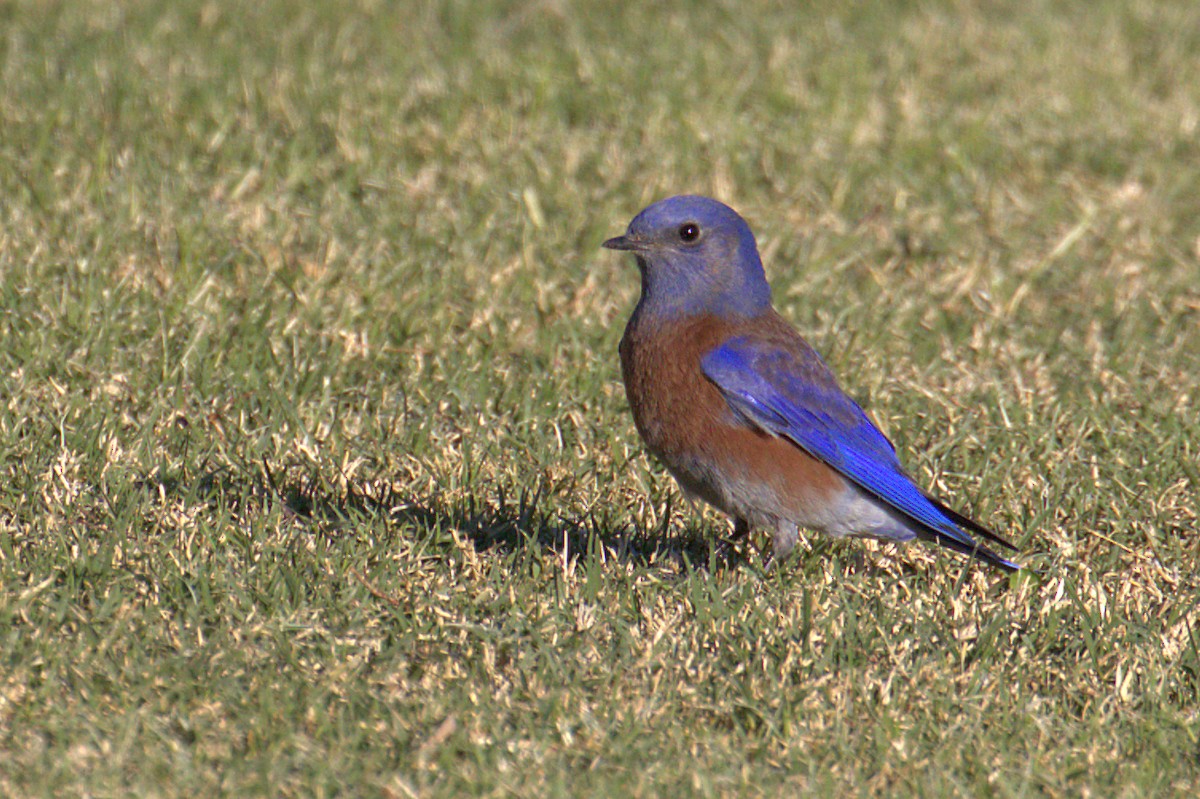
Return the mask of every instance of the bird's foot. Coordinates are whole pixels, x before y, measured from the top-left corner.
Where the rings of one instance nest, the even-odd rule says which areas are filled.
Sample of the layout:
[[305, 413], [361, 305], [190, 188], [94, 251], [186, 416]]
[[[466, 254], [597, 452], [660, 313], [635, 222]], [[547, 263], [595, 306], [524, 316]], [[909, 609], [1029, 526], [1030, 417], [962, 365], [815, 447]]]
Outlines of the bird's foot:
[[740, 544], [747, 537], [751, 530], [749, 523], [745, 519], [736, 518], [734, 522], [734, 528], [728, 537], [720, 538], [716, 541], [712, 550], [712, 562], [715, 568], [729, 568], [738, 563], [747, 561], [747, 557], [742, 551]]

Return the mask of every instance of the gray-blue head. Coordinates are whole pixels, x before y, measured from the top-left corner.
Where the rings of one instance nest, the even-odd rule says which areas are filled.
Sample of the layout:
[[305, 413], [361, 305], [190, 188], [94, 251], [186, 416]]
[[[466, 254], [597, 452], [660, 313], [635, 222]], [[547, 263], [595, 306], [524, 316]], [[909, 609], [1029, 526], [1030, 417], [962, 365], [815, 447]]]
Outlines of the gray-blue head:
[[681, 195], [662, 200], [647, 207], [632, 220], [625, 235], [606, 240], [603, 247], [632, 252], [636, 257], [642, 280], [641, 309], [665, 316], [711, 313], [721, 315], [754, 316], [770, 308], [770, 293], [753, 234], [746, 222], [731, 208], [711, 198], [691, 195]]

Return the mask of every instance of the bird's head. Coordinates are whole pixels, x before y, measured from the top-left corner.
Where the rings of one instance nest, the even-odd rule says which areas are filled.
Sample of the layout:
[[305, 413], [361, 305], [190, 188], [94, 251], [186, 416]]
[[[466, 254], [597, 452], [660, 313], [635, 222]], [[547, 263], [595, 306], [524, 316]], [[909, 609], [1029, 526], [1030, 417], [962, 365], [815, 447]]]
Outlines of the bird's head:
[[632, 252], [636, 257], [642, 278], [642, 309], [664, 316], [703, 314], [754, 316], [770, 307], [770, 293], [753, 234], [745, 221], [728, 206], [707, 197], [684, 195], [665, 199], [647, 207], [632, 220], [625, 234], [605, 241], [605, 248]]

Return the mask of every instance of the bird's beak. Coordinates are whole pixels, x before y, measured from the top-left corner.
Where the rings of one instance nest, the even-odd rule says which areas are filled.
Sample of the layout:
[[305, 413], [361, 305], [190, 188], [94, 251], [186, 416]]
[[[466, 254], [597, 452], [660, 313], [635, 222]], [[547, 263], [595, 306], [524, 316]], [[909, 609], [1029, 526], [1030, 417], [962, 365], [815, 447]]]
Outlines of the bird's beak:
[[640, 243], [627, 236], [618, 236], [605, 241], [602, 246], [605, 248], [622, 251], [636, 251], [642, 248]]

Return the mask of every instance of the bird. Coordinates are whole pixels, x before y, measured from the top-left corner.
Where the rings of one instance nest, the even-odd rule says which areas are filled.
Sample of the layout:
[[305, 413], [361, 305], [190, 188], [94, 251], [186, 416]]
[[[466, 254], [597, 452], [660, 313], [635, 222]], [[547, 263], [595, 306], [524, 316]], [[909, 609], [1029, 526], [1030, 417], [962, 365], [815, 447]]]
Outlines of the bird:
[[892, 542], [928, 540], [1010, 573], [1022, 566], [998, 553], [985, 542], [1018, 551], [1012, 543], [919, 487], [902, 467], [894, 446], [842, 387], [818, 353], [775, 309], [753, 231], [736, 211], [713, 198], [681, 194], [651, 204], [634, 217], [623, 234], [602, 242], [604, 248], [633, 254], [640, 273], [641, 293], [618, 347], [624, 385], [636, 428], [647, 449], [662, 462], [689, 499], [701, 499], [732, 519], [734, 542], [758, 528], [772, 535], [767, 567], [788, 557], [798, 542], [800, 527], [839, 537], [866, 537]]

